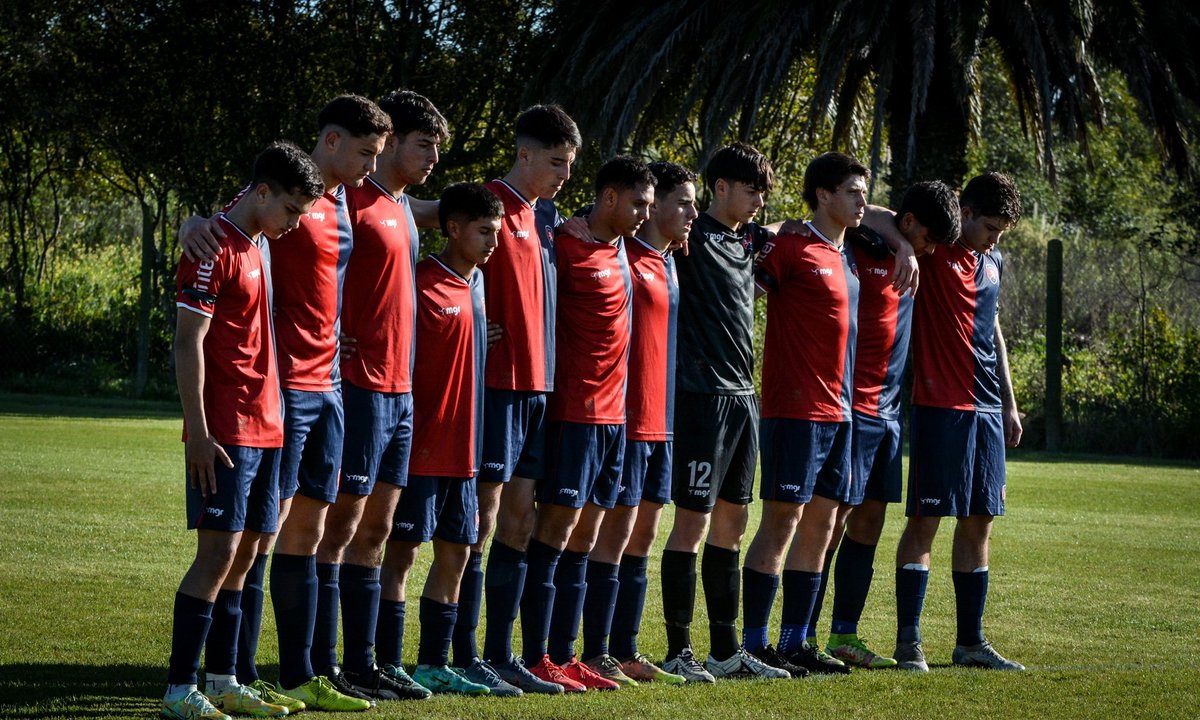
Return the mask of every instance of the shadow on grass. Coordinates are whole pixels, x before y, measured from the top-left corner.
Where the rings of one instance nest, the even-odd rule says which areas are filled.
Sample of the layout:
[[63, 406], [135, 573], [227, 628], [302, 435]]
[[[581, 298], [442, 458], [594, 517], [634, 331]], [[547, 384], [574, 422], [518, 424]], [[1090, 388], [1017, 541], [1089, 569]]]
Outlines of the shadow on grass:
[[[145, 717], [158, 715], [162, 695], [166, 688], [166, 666], [27, 664], [0, 664], [0, 718], [31, 720], [58, 717]], [[262, 665], [260, 669], [264, 677], [276, 677], [278, 668], [273, 665]]]
[[75, 397], [42, 395], [31, 395], [12, 393], [0, 393], [0, 415], [22, 415], [44, 417], [94, 418], [99, 419], [173, 419], [182, 417], [178, 403], [166, 401], [151, 401], [116, 398]]

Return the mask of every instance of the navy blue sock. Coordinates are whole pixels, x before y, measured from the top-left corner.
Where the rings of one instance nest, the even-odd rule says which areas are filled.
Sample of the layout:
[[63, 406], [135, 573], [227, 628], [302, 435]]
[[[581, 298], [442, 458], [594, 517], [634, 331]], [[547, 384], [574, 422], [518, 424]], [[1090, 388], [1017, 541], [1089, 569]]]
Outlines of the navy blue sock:
[[380, 595], [380, 568], [343, 563], [341, 573], [340, 598], [343, 609], [343, 661], [346, 669], [356, 672], [367, 672], [374, 664], [373, 649], [378, 619]]
[[615, 564], [598, 562], [588, 559], [582, 624], [584, 641], [582, 658], [589, 659], [602, 655], [609, 654], [609, 637], [612, 630], [615, 605], [619, 590], [619, 566]]
[[831, 626], [831, 632], [835, 634], [857, 634], [857, 626], [863, 611], [873, 577], [873, 563], [877, 546], [860, 543], [846, 535], [842, 539], [834, 569], [835, 587]]
[[270, 574], [272, 591], [271, 596], [277, 628], [279, 651], [279, 681], [283, 688], [294, 688], [310, 679], [314, 674], [310, 657], [317, 605], [317, 566], [315, 556], [300, 556], [283, 554], [276, 552], [271, 565]]
[[211, 614], [212, 618], [205, 644], [205, 667], [207, 673], [232, 675], [236, 673], [237, 649], [242, 617], [241, 603], [242, 599], [242, 592], [222, 589], [218, 593]]
[[469, 666], [473, 660], [480, 656], [476, 641], [476, 635], [480, 617], [484, 579], [481, 553], [471, 552], [462, 578], [460, 582], [458, 612], [453, 632], [453, 646], [456, 667], [464, 668]]
[[338, 643], [340, 592], [340, 564], [316, 563], [317, 585], [317, 605], [310, 659], [312, 669], [319, 674], [324, 674], [333, 666], [338, 665], [337, 647]]
[[239, 683], [248, 684], [259, 679], [256, 664], [256, 658], [262, 621], [263, 608], [265, 596], [264, 585], [268, 562], [268, 554], [258, 554], [250, 569], [243, 585], [241, 608], [241, 627], [238, 638], [236, 674]]
[[814, 600], [814, 604], [806, 628], [806, 638], [815, 641], [817, 633], [817, 625], [822, 608], [827, 589], [829, 574], [827, 565], [826, 570], [820, 573], [820, 579], [817, 594]]
[[522, 599], [527, 573], [527, 553], [493, 539], [490, 548], [485, 577], [486, 611], [486, 626], [483, 659], [495, 663], [505, 662], [513, 654], [512, 645], [513, 628]]
[[989, 581], [989, 574], [986, 569], [981, 571], [967, 572], [952, 572], [957, 612], [957, 644], [967, 646], [978, 645], [984, 641], [982, 626]]
[[897, 568], [896, 575], [897, 637], [897, 642], [921, 641], [919, 622], [927, 587], [929, 575], [928, 569], [902, 568]]
[[799, 650], [807, 635], [806, 631], [820, 586], [821, 574], [795, 570], [784, 570], [782, 574], [783, 599], [779, 650], [784, 653], [792, 653]]
[[212, 620], [214, 603], [177, 592], [174, 601], [171, 652], [168, 669], [168, 683], [178, 685], [193, 685], [198, 683], [198, 673], [201, 655]]
[[693, 618], [697, 581], [696, 565], [697, 561], [697, 554], [671, 550], [664, 550], [661, 561], [661, 578], [663, 613], [668, 644], [667, 659], [677, 657], [683, 650], [691, 648], [690, 625]]
[[561, 552], [536, 540], [531, 540], [526, 557], [528, 566], [526, 581], [528, 592], [524, 592], [520, 602], [522, 626], [523, 656], [528, 666], [536, 665], [547, 652], [547, 643], [552, 609], [555, 603], [556, 588], [554, 581], [556, 568]]
[[739, 645], [736, 626], [737, 622], [740, 590], [740, 573], [739, 552], [706, 543], [701, 563], [701, 574], [709, 620], [712, 656], [717, 660], [725, 660], [737, 652]]
[[432, 665], [438, 667], [448, 664], [449, 649], [457, 618], [459, 605], [455, 603], [443, 604], [422, 596], [419, 607], [420, 635], [418, 654], [418, 664]]
[[770, 614], [780, 581], [779, 575], [767, 574], [744, 567], [742, 571], [743, 586], [744, 612], [743, 644], [748, 651], [755, 653], [763, 649], [768, 642], [767, 634]]
[[374, 637], [378, 664], [401, 666], [403, 655], [403, 640], [406, 615], [406, 602], [380, 599], [377, 621]]
[[639, 633], [644, 608], [648, 582], [647, 573], [649, 558], [643, 556], [623, 555], [618, 572], [618, 588], [609, 636], [611, 653], [620, 660], [631, 658], [638, 652], [637, 637]]
[[574, 655], [574, 642], [578, 636], [579, 628], [587, 586], [588, 553], [564, 551], [559, 558], [554, 575], [555, 601], [551, 614], [547, 646], [551, 660], [558, 665], [565, 665]]

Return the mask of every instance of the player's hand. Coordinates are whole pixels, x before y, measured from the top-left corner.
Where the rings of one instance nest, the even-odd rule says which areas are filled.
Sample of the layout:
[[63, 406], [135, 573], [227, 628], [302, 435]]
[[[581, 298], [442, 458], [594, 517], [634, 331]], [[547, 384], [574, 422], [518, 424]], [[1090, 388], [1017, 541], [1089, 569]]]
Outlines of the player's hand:
[[591, 231], [587, 221], [584, 217], [576, 216], [563, 222], [557, 229], [563, 232], [586, 242], [594, 242], [595, 238]]
[[915, 297], [919, 282], [919, 272], [917, 259], [910, 244], [902, 241], [896, 251], [895, 258], [893, 287], [901, 296], [908, 292]]
[[668, 253], [672, 253], [677, 250], [681, 250], [683, 255], [689, 255], [689, 249], [688, 240], [685, 236], [682, 240], [674, 241], [668, 244], [666, 250]]
[[487, 346], [490, 350], [496, 342], [500, 339], [503, 333], [502, 328], [499, 324], [488, 320], [487, 327]]
[[780, 226], [777, 235], [783, 235], [798, 234], [802, 233], [805, 227], [805, 222], [797, 219], [789, 219], [782, 222]]
[[1020, 415], [1015, 407], [1003, 412], [1003, 419], [1005, 442], [1007, 447], [1018, 447], [1023, 434], [1023, 429]]
[[233, 463], [225, 451], [212, 435], [200, 437], [189, 437], [186, 444], [186, 464], [191, 487], [199, 489], [205, 498], [217, 493], [217, 484], [215, 470], [215, 462], [219, 460], [229, 469], [233, 469]]
[[352, 358], [357, 352], [357, 339], [343, 334], [339, 334], [340, 360], [344, 362]]
[[205, 218], [198, 216], [192, 216], [183, 223], [179, 230], [179, 241], [183, 253], [190, 261], [211, 260], [221, 252], [220, 240], [225, 238], [225, 234], [216, 218]]

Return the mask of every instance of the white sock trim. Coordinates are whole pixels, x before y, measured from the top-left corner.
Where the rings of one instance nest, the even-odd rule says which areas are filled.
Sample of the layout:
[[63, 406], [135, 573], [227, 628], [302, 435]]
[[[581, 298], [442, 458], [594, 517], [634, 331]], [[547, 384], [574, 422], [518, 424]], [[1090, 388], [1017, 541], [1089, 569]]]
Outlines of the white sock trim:
[[904, 565], [903, 564], [902, 569], [909, 570], [913, 570], [927, 572], [929, 571], [929, 567], [923, 564], [919, 563], [908, 563]]

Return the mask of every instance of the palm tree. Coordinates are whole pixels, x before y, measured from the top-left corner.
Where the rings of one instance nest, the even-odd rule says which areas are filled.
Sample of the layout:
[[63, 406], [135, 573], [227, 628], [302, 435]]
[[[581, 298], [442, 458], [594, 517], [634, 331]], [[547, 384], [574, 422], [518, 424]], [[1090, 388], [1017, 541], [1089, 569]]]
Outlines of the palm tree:
[[898, 190], [919, 179], [938, 178], [960, 185], [967, 170], [966, 150], [979, 125], [979, 63], [989, 42], [1003, 62], [1027, 133], [1033, 136], [1045, 171], [1054, 179], [1054, 126], [1086, 147], [1089, 127], [1103, 124], [1104, 111], [1096, 69], [1104, 63], [1121, 71], [1158, 139], [1164, 159], [1182, 176], [1189, 175], [1193, 117], [1200, 94], [1200, 70], [1193, 44], [1200, 35], [1200, 15], [1181, 4], [1133, 0], [725, 0], [670, 0], [636, 13], [621, 0], [563, 0], [547, 22], [553, 40], [544, 65], [547, 77], [534, 85], [568, 97], [586, 132], [612, 151], [629, 144], [639, 148], [656, 128], [682, 126], [695, 117], [705, 153], [731, 134], [747, 140], [763, 113], [785, 101], [786, 80], [799, 68], [814, 68], [813, 88], [805, 114], [809, 134], [832, 116], [834, 144], [844, 149], [854, 127], [869, 126], [872, 162], [878, 165], [886, 129], [891, 187]]

